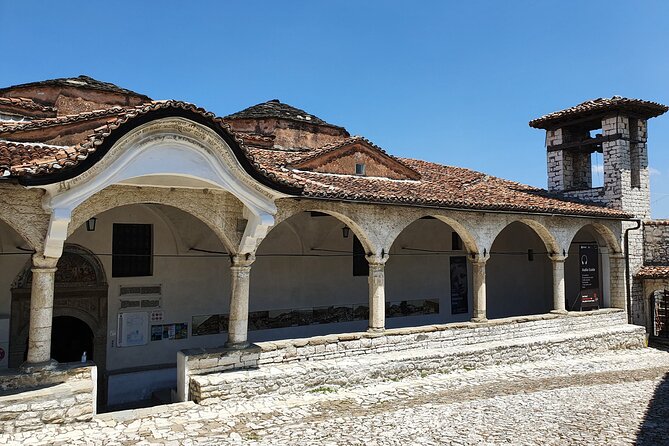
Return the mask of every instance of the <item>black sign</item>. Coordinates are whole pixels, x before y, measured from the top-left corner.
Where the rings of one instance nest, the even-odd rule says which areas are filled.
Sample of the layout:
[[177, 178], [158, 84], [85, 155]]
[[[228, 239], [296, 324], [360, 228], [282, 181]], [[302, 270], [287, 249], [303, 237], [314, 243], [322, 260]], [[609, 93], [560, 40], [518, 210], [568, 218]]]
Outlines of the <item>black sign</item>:
[[454, 257], [450, 257], [450, 275], [451, 297], [451, 313], [454, 314], [468, 313], [468, 288], [467, 265], [467, 261], [465, 256], [456, 256]]
[[579, 297], [581, 310], [595, 309], [599, 308], [599, 301], [601, 294], [599, 286], [599, 277], [598, 246], [594, 244], [592, 245], [579, 245], [580, 282], [580, 292]]

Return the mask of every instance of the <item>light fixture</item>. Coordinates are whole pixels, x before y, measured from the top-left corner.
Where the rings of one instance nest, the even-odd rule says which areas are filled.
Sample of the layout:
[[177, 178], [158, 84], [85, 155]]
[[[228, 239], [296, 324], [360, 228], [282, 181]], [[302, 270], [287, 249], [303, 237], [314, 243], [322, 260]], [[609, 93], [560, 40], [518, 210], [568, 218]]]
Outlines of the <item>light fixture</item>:
[[342, 232], [343, 238], [348, 238], [350, 233], [350, 228], [348, 226], [344, 226], [342, 229]]
[[95, 217], [93, 217], [86, 221], [86, 230], [90, 232], [95, 231], [97, 218]]

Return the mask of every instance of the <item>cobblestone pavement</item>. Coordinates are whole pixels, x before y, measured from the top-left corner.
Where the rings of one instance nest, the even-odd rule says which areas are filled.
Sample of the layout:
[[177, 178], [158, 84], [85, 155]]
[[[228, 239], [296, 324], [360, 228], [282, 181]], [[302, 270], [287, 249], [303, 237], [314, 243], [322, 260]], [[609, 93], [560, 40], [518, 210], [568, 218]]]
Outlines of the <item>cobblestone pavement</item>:
[[649, 348], [642, 350], [611, 352], [603, 354], [562, 358], [525, 364], [416, 377], [366, 386], [338, 389], [323, 386], [301, 395], [260, 397], [240, 403], [225, 403], [203, 407], [188, 403], [101, 415], [92, 422], [59, 426], [51, 425], [42, 430], [12, 435], [0, 435], [0, 444], [45, 444], [54, 445], [97, 444], [120, 445], [132, 444], [239, 445], [429, 445], [445, 444], [466, 445], [553, 445], [576, 444], [599, 445], [669, 445], [669, 352]]

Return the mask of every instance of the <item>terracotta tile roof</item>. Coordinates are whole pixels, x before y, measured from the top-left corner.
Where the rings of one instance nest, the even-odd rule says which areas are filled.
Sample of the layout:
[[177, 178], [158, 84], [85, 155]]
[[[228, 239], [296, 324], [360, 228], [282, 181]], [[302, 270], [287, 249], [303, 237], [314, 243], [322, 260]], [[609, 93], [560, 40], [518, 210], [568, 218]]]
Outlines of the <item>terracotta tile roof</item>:
[[598, 115], [611, 111], [621, 111], [628, 112], [645, 119], [659, 116], [669, 111], [669, 107], [656, 102], [625, 98], [618, 96], [614, 96], [610, 98], [600, 98], [589, 100], [570, 108], [545, 115], [529, 122], [530, 126], [535, 128], [548, 129], [554, 127], [564, 121]]
[[[266, 148], [271, 142], [271, 138], [247, 139], [253, 146], [244, 144], [243, 135], [234, 134], [225, 120], [191, 104], [179, 101], [156, 101], [133, 107], [117, 107], [75, 115], [0, 126], [0, 176], [32, 179], [37, 178], [45, 184], [58, 180], [52, 178], [53, 174], [71, 172], [93, 154], [121, 135], [133, 123], [156, 116], [162, 111], [168, 115], [182, 110], [205, 119], [207, 123], [227, 133], [237, 144], [239, 161], [248, 166], [248, 172], [266, 184], [279, 190], [290, 190], [293, 195], [316, 198], [470, 209], [520, 211], [619, 218], [629, 217], [621, 211], [573, 200], [566, 200], [539, 189], [462, 168], [452, 167], [413, 159], [395, 158], [400, 162], [420, 175], [420, 180], [401, 180], [310, 172], [292, 168], [293, 163], [333, 150], [333, 146], [301, 151], [286, 151]], [[73, 141], [65, 147], [59, 143], [65, 136]], [[43, 134], [42, 141], [29, 140]]]
[[0, 88], [0, 94], [10, 90], [30, 87], [49, 86], [74, 87], [85, 88], [122, 94], [131, 95], [143, 98], [148, 101], [152, 100], [147, 96], [118, 86], [112, 83], [100, 81], [85, 75], [81, 75], [73, 78], [60, 78], [22, 84], [12, 86], [3, 88]]
[[51, 113], [55, 114], [56, 110], [54, 107], [45, 106], [35, 102], [31, 99], [27, 98], [10, 98], [0, 97], [0, 106], [9, 106], [16, 107], [21, 109]]
[[320, 118], [305, 111], [287, 104], [281, 102], [277, 99], [272, 100], [249, 107], [243, 110], [227, 116], [223, 119], [229, 120], [242, 119], [263, 119], [272, 118], [289, 120], [303, 123], [340, 128], [341, 127], [328, 123]]
[[660, 279], [669, 278], [669, 266], [643, 266], [635, 276], [642, 279]]
[[419, 160], [398, 158], [406, 165], [420, 174], [420, 180], [395, 180], [347, 175], [327, 174], [290, 169], [291, 165], [305, 158], [318, 155], [319, 150], [299, 153], [255, 148], [248, 148], [247, 152], [262, 169], [303, 189], [301, 194], [306, 197], [363, 201], [381, 203], [392, 203], [468, 209], [519, 211], [575, 215], [587, 215], [607, 217], [626, 218], [627, 214], [617, 210], [573, 200], [566, 200], [540, 189], [462, 168], [446, 166]]

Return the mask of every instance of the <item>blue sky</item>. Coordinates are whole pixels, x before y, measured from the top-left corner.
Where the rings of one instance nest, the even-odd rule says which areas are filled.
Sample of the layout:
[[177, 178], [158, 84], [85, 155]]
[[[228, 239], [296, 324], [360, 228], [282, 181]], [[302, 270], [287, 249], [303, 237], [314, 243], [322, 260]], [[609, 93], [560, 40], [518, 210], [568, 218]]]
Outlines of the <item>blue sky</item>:
[[[597, 97], [619, 95], [669, 103], [669, 2], [663, 1], [403, 1], [121, 1], [73, 1], [61, 2], [0, 0], [0, 39], [3, 43], [0, 86], [84, 74], [147, 94], [156, 99], [174, 98], [190, 101], [222, 116], [275, 97], [366, 137], [393, 154], [466, 167], [540, 187], [546, 187], [544, 133], [527, 126], [529, 119]], [[649, 136], [653, 217], [669, 217], [669, 115], [650, 121]]]

